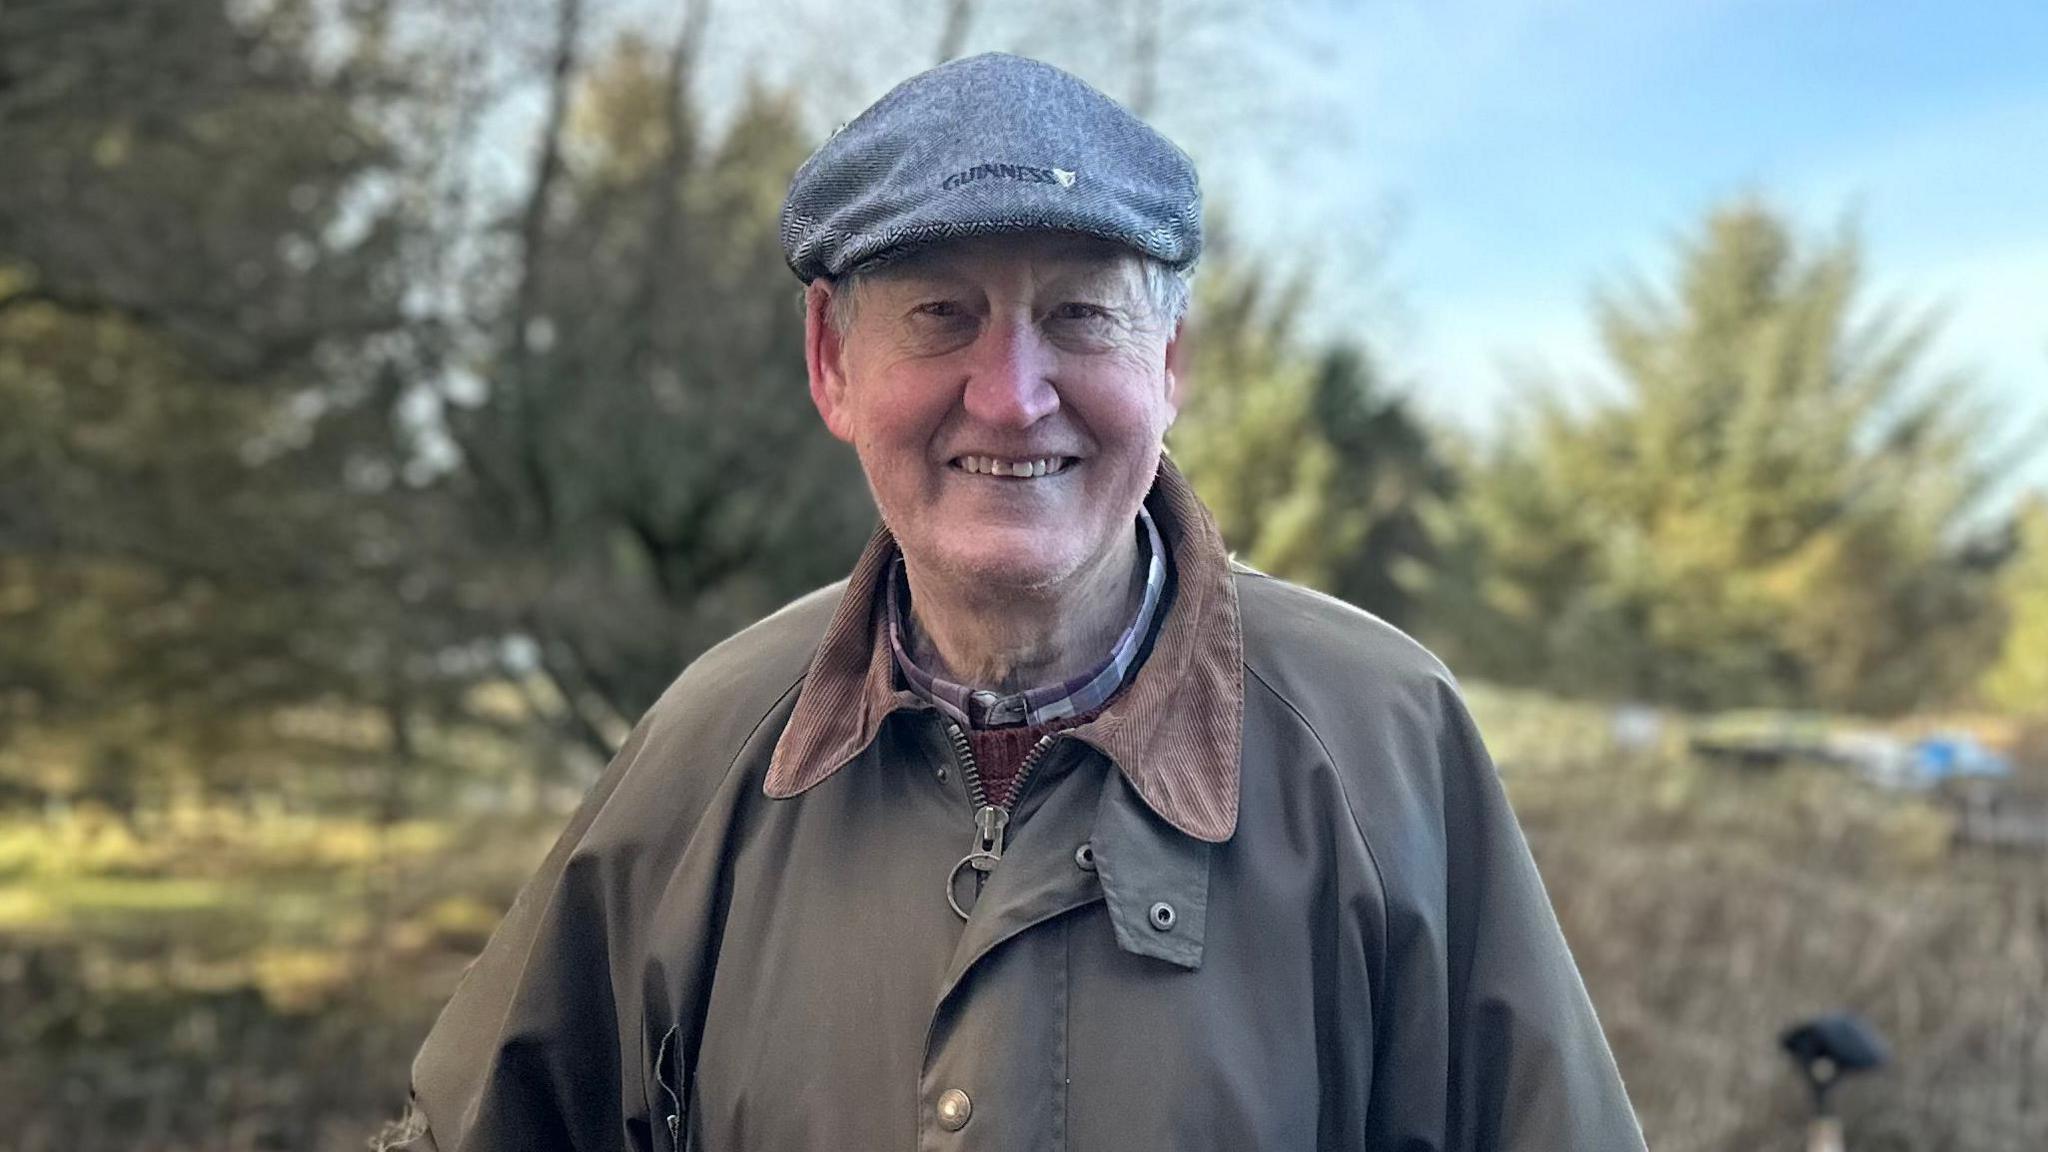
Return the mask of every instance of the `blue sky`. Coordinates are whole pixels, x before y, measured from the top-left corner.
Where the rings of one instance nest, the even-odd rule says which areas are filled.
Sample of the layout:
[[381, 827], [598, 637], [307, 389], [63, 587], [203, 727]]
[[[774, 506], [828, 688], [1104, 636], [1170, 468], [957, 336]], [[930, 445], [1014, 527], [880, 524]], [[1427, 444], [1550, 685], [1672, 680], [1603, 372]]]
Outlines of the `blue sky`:
[[[1480, 430], [1492, 427], [1525, 367], [1570, 380], [1598, 380], [1600, 362], [1586, 315], [1589, 292], [1635, 272], [1654, 278], [1669, 268], [1671, 245], [1717, 201], [1756, 192], [1818, 235], [1851, 218], [1865, 240], [1871, 304], [1886, 299], [1946, 309], [1946, 335], [1930, 363], [1973, 371], [2012, 429], [2048, 420], [2048, 2], [1907, 3], [1896, 0], [1409, 0], [1324, 5], [1304, 20], [1309, 64], [1293, 73], [1335, 144], [1302, 150], [1280, 178], [1220, 180], [1261, 230], [1277, 237], [1378, 226], [1385, 232], [1382, 277], [1400, 307], [1379, 333], [1425, 411]], [[2048, 447], [2031, 452], [2025, 481], [2048, 486]]]

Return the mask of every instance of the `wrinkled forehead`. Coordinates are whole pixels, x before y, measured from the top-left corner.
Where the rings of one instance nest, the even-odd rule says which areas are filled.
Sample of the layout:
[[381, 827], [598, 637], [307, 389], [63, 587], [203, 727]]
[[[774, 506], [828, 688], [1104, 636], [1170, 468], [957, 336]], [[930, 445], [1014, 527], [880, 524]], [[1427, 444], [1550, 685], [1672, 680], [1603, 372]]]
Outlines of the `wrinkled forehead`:
[[955, 239], [920, 247], [860, 273], [861, 278], [882, 282], [957, 281], [1005, 280], [1058, 281], [1082, 280], [1136, 283], [1141, 273], [1140, 256], [1125, 246], [1090, 236], [1068, 233], [1028, 233]]

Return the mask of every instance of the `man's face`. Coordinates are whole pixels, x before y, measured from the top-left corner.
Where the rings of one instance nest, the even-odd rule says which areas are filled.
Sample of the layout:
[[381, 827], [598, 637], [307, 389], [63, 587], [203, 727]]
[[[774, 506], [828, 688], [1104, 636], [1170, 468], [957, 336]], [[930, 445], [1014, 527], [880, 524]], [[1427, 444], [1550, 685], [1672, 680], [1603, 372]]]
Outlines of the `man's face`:
[[831, 287], [816, 283], [808, 294], [808, 350], [813, 398], [833, 435], [854, 445], [883, 516], [913, 566], [933, 577], [976, 589], [1050, 589], [1101, 569], [1132, 539], [1134, 516], [1155, 474], [1162, 440], [1178, 409], [1177, 336], [1154, 311], [1137, 257], [1120, 248], [1076, 236], [987, 237], [942, 245], [863, 278], [847, 332], [835, 334], [827, 319]]

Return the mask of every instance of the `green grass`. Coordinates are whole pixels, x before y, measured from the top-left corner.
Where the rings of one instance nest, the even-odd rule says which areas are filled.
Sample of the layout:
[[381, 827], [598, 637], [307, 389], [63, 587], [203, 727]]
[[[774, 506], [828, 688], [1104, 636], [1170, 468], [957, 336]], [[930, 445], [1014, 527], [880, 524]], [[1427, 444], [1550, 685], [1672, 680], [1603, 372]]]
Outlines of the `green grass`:
[[479, 943], [518, 884], [536, 863], [559, 816], [491, 829], [488, 835], [460, 836], [453, 825], [414, 823], [382, 830], [352, 819], [248, 818], [213, 810], [160, 817], [135, 827], [94, 815], [0, 823], [0, 953], [61, 945], [124, 970], [128, 983], [145, 980], [153, 965], [169, 988], [192, 976], [210, 987], [232, 977], [262, 994], [290, 984], [289, 1000], [302, 1001], [323, 972], [338, 986], [348, 978], [348, 964], [323, 962], [322, 955], [356, 961], [369, 952], [467, 950]]
[[383, 829], [357, 819], [210, 809], [141, 815], [132, 824], [91, 813], [0, 820], [0, 1069], [0, 1127], [8, 1147], [219, 1149], [261, 1148], [360, 1149], [367, 1134], [403, 1107], [406, 1065], [429, 1023], [560, 825], [561, 813], [467, 825], [421, 821]]

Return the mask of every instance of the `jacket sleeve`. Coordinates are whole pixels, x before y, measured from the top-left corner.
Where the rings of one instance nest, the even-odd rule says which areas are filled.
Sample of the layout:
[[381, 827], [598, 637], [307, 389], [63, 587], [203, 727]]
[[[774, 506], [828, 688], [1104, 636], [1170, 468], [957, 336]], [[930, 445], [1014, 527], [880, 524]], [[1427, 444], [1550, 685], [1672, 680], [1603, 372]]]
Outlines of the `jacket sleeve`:
[[639, 721], [462, 980], [414, 1060], [410, 1146], [444, 1152], [603, 1152], [664, 1146], [673, 1103], [658, 1098], [661, 1046], [673, 1034], [677, 1051], [694, 1051], [694, 1028], [717, 942], [716, 897], [729, 836], [757, 782], [842, 586], [835, 585], [806, 597], [704, 653], [687, 667]]
[[1387, 950], [1374, 1065], [1371, 1148], [1417, 1152], [1641, 1152], [1643, 1138], [1603, 1032], [1489, 756], [1457, 691], [1446, 680], [1436, 685], [1434, 749], [1434, 767], [1409, 816], [1425, 828], [1421, 848], [1409, 845], [1407, 875], [1389, 883]]
[[809, 595], [707, 651], [687, 667], [639, 721], [458, 986], [413, 1063], [411, 1127], [422, 1132], [412, 1146], [443, 1152], [595, 1152], [663, 1147], [682, 1115], [657, 1089], [685, 1082], [680, 1054], [662, 1071], [663, 1046], [672, 1039], [676, 1053], [691, 1053], [718, 937], [717, 895], [730, 838], [788, 715], [823, 628], [838, 602], [843, 583]]
[[478, 1149], [616, 1149], [624, 1144], [619, 1092], [621, 1049], [609, 953], [604, 856], [589, 850], [590, 833], [645, 739], [644, 727], [621, 749], [464, 976], [415, 1059], [412, 1076], [415, 1141], [402, 1147], [450, 1152]]

